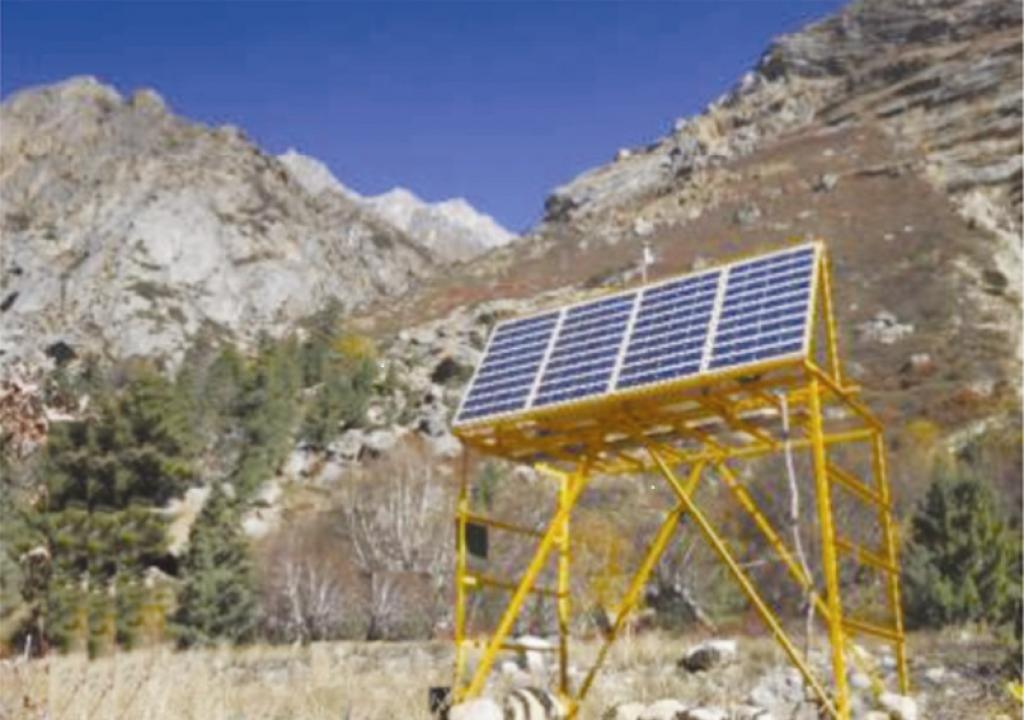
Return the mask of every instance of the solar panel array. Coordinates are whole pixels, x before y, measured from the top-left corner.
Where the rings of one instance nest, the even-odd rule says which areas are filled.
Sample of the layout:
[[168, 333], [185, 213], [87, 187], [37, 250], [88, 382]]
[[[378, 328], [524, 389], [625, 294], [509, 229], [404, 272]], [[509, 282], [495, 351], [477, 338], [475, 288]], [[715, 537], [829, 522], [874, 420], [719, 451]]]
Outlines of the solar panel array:
[[654, 284], [639, 289], [500, 324], [493, 333], [455, 421], [458, 426], [605, 395], [622, 393], [703, 373], [730, 369], [756, 362], [805, 352], [809, 338], [808, 316], [819, 246], [811, 244]]

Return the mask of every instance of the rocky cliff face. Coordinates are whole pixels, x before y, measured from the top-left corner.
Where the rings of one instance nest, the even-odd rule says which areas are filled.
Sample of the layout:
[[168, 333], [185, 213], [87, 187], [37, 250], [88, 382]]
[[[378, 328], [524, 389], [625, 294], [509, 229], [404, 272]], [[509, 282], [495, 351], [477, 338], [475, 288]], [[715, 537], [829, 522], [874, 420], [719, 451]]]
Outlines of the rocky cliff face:
[[203, 329], [247, 342], [262, 332], [278, 333], [333, 301], [345, 310], [409, 290], [436, 268], [436, 256], [340, 193], [312, 196], [277, 159], [264, 154], [233, 127], [209, 128], [184, 121], [170, 113], [156, 93], [142, 90], [129, 99], [88, 77], [14, 95], [0, 110], [3, 131], [0, 146], [3, 254], [0, 282], [0, 361], [35, 360], [49, 348], [87, 349], [119, 357], [140, 355], [176, 358]]
[[901, 148], [922, 150], [927, 179], [962, 203], [970, 193], [981, 193], [997, 212], [1002, 229], [1018, 233], [1021, 204], [1021, 6], [1011, 0], [857, 0], [836, 16], [774, 41], [755, 69], [698, 117], [678, 121], [672, 133], [648, 149], [621, 151], [616, 163], [586, 172], [553, 192], [547, 203], [547, 221], [554, 223], [600, 215], [631, 200], [674, 190], [699, 173], [749, 154], [792, 132], [873, 125]]
[[510, 242], [515, 236], [496, 222], [492, 217], [474, 209], [465, 199], [457, 198], [430, 204], [410, 191], [400, 187], [376, 196], [364, 197], [343, 185], [322, 162], [291, 149], [278, 157], [301, 184], [311, 193], [318, 196], [322, 193], [339, 193], [360, 205], [371, 213], [401, 230], [446, 261], [463, 261]]
[[416, 315], [443, 316], [452, 306], [493, 296], [526, 297], [557, 287], [614, 287], [634, 282], [643, 244], [650, 244], [656, 257], [655, 278], [718, 260], [775, 247], [793, 237], [823, 237], [831, 251], [843, 348], [853, 376], [869, 389], [882, 414], [905, 422], [921, 415], [958, 428], [999, 410], [1004, 398], [1012, 405], [1020, 387], [1021, 289], [1021, 7], [1011, 0], [860, 0], [832, 17], [774, 41], [756, 67], [699, 116], [679, 120], [668, 136], [648, 147], [619, 150], [613, 162], [586, 172], [555, 190], [546, 202], [546, 219], [522, 242], [491, 253], [375, 319], [383, 325]]

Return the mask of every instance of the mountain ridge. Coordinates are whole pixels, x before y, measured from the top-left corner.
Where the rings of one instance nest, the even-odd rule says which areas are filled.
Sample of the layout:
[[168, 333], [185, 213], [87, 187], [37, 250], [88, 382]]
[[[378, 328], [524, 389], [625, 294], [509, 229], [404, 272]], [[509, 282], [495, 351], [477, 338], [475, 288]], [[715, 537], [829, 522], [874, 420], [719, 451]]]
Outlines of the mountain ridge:
[[[266, 154], [234, 126], [208, 127], [174, 115], [158, 93], [144, 88], [127, 97], [90, 76], [18, 92], [0, 104], [0, 191], [4, 253], [0, 284], [0, 364], [22, 361], [41, 365], [56, 346], [115, 359], [146, 355], [175, 364], [202, 333], [251, 345], [263, 332], [278, 336], [332, 303], [346, 313], [380, 298], [402, 295], [453, 259], [416, 240], [358, 197], [341, 192], [312, 193], [282, 161]], [[318, 182], [330, 186], [332, 177], [324, 167]]]
[[361, 195], [339, 181], [325, 164], [314, 158], [290, 149], [278, 157], [311, 194], [318, 195], [324, 192], [336, 192], [352, 200], [409, 235], [446, 261], [464, 261], [512, 241], [516, 236], [504, 228], [492, 217], [476, 209], [464, 198], [459, 197], [432, 203], [423, 200], [409, 189], [399, 186], [378, 195], [368, 196]]

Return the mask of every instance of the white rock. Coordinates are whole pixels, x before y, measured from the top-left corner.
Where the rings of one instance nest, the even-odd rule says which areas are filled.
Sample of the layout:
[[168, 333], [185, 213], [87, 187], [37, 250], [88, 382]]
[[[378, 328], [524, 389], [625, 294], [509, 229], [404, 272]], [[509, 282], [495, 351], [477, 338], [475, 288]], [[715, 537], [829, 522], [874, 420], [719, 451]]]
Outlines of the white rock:
[[913, 698], [906, 696], [890, 692], [883, 692], [878, 699], [879, 704], [883, 709], [889, 713], [893, 720], [916, 720], [919, 716], [917, 703]]
[[379, 429], [373, 431], [366, 436], [364, 443], [365, 447], [373, 452], [381, 454], [390, 450], [398, 443], [398, 433], [391, 430]]
[[730, 714], [725, 709], [710, 707], [701, 707], [688, 710], [682, 714], [682, 720], [730, 720]]
[[638, 217], [634, 220], [633, 227], [633, 233], [640, 237], [646, 237], [652, 234], [655, 228], [654, 222], [642, 217]]
[[506, 720], [564, 720], [567, 714], [566, 709], [562, 701], [551, 692], [533, 687], [526, 687], [513, 690], [506, 697], [503, 704]]
[[548, 656], [555, 647], [553, 643], [543, 638], [532, 636], [522, 636], [513, 641], [523, 648], [518, 651], [518, 660], [522, 668], [530, 673], [538, 675], [546, 673]]
[[448, 713], [449, 720], [504, 720], [504, 714], [500, 705], [495, 701], [489, 698], [478, 698], [453, 706]]
[[384, 425], [387, 417], [387, 414], [384, 406], [379, 403], [375, 403], [368, 406], [366, 410], [365, 416], [367, 424], [373, 426], [379, 426]]
[[515, 662], [507, 659], [500, 664], [499, 671], [511, 687], [525, 687], [531, 684], [534, 680], [533, 676], [524, 670]]
[[312, 458], [312, 453], [301, 447], [294, 450], [290, 453], [283, 466], [282, 471], [285, 476], [292, 478], [297, 478], [306, 473], [309, 463]]
[[512, 676], [518, 674], [521, 670], [518, 664], [510, 660], [505, 660], [498, 664], [498, 669], [501, 674], [507, 676]]
[[914, 333], [915, 329], [914, 325], [909, 323], [902, 323], [897, 320], [896, 316], [885, 310], [878, 312], [873, 319], [860, 324], [858, 328], [863, 338], [878, 342], [885, 345], [890, 345]]
[[357, 429], [353, 429], [345, 432], [328, 445], [328, 451], [335, 457], [340, 460], [351, 462], [357, 460], [364, 443], [365, 435], [363, 431]]
[[429, 443], [432, 455], [444, 459], [453, 459], [459, 456], [463, 450], [461, 442], [456, 437], [449, 433], [436, 437], [429, 438]]
[[675, 720], [688, 710], [687, 706], [677, 700], [671, 699], [664, 699], [655, 702], [647, 707], [640, 716], [640, 720]]
[[851, 672], [848, 679], [849, 686], [857, 690], [864, 690], [871, 687], [871, 680], [865, 673], [859, 672]]

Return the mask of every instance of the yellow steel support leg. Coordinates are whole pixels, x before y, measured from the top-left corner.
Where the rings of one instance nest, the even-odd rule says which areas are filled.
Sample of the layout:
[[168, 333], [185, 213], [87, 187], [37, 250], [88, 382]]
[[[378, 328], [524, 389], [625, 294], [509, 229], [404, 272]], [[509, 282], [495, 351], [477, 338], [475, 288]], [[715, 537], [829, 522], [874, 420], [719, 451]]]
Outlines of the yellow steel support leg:
[[570, 488], [544, 534], [502, 617], [487, 644], [478, 666], [469, 685], [464, 692], [455, 694], [458, 701], [477, 696], [482, 691], [491, 668], [523, 605], [558, 538], [563, 525], [587, 483], [589, 468], [585, 466], [578, 472], [573, 475]]
[[[669, 543], [685, 512], [685, 506], [680, 504], [669, 513], [656, 533], [638, 569], [632, 578], [595, 660], [583, 681], [573, 703], [572, 711], [574, 714], [579, 703], [584, 699], [625, 621], [636, 606], [647, 580]], [[699, 462], [692, 467], [685, 486], [686, 492], [692, 495], [699, 481], [705, 463]]]
[[469, 513], [468, 486], [468, 457], [464, 452], [457, 507], [455, 594], [454, 632], [455, 650], [455, 663], [453, 688], [460, 687], [465, 669], [466, 653], [466, 628], [466, 592], [467, 552], [465, 536], [467, 517]]
[[[890, 491], [887, 474], [884, 438], [880, 432], [875, 432], [872, 441], [872, 459], [876, 485], [876, 490], [882, 501], [878, 511], [879, 521], [881, 525], [886, 562], [892, 568], [899, 569], [898, 542], [892, 516]], [[898, 674], [901, 693], [905, 694], [909, 693], [909, 678], [906, 665], [906, 652], [900, 591], [900, 578], [897, 572], [886, 572], [886, 578], [888, 601], [896, 637], [895, 644]]]
[[824, 709], [831, 717], [846, 720], [849, 714], [841, 716], [829, 696], [826, 690], [815, 676], [800, 653], [789, 639], [771, 608], [766, 604], [757, 592], [749, 578], [733, 557], [723, 541], [704, 515], [695, 505], [686, 490], [658, 453], [648, 446], [648, 451], [661, 473], [669, 483], [682, 504], [684, 511], [693, 519], [702, 535], [730, 572], [786, 654], [818, 698]]
[[827, 254], [823, 254], [821, 260], [820, 276], [821, 300], [821, 313], [825, 321], [826, 341], [826, 352], [829, 367], [837, 384], [843, 386], [841, 366], [838, 349], [837, 331], [832, 304], [830, 273], [831, 269]]
[[836, 704], [839, 717], [845, 720], [849, 717], [849, 696], [846, 672], [844, 649], [843, 613], [839, 587], [837, 555], [831, 505], [831, 487], [829, 483], [821, 404], [821, 385], [817, 377], [812, 377], [809, 388], [809, 424], [818, 513], [821, 532], [822, 570], [824, 575], [828, 613], [827, 623], [831, 648]]
[[569, 696], [569, 680], [568, 676], [569, 658], [569, 638], [571, 610], [570, 587], [570, 568], [571, 564], [570, 547], [570, 509], [567, 504], [575, 478], [570, 474], [561, 479], [559, 490], [559, 510], [565, 515], [558, 536], [559, 554], [558, 558], [557, 605], [559, 636], [559, 691], [563, 698]]

